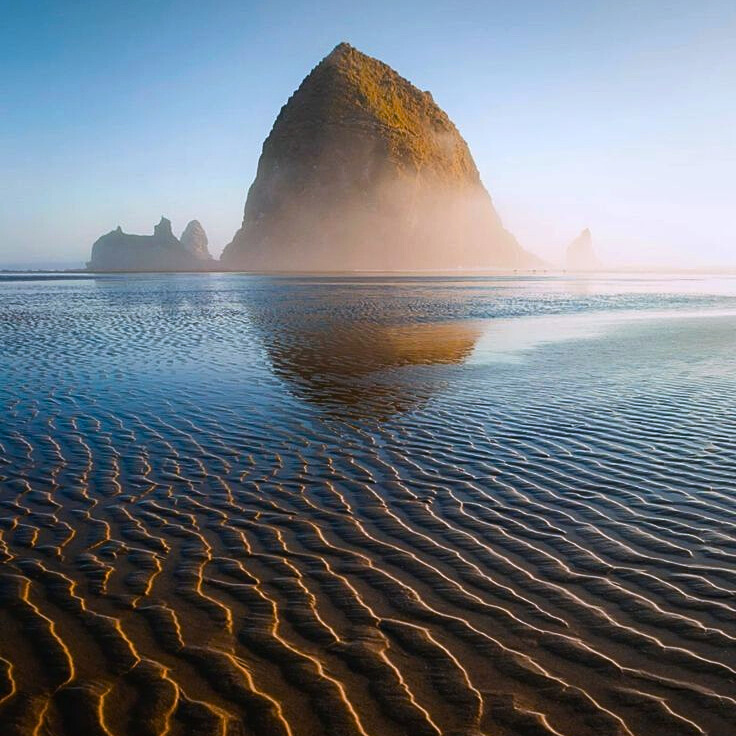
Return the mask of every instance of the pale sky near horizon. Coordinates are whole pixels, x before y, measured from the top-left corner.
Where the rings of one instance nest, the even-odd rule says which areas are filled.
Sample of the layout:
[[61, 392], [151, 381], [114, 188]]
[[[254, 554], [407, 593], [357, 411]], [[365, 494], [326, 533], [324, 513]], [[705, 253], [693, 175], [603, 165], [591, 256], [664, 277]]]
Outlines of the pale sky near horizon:
[[247, 189], [253, 180], [261, 147], [281, 106], [312, 67], [343, 39], [389, 64], [419, 87], [430, 90], [464, 135], [502, 219], [523, 246], [550, 260], [560, 260], [565, 246], [583, 227], [590, 227], [599, 256], [610, 265], [736, 266], [736, 1], [713, 1], [425, 2], [280, 2], [108, 1], [49, 2], [0, 0], [3, 22], [0, 26], [0, 162], [0, 265], [81, 265], [97, 237], [120, 224], [126, 232], [149, 233], [162, 214], [171, 218], [177, 235], [192, 217], [202, 221], [216, 256], [240, 225]]

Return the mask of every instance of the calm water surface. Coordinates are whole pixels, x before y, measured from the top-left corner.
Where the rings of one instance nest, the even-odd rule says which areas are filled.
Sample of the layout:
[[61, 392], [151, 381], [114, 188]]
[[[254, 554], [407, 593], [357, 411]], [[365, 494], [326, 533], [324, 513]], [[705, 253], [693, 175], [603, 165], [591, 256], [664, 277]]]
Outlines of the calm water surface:
[[438, 735], [733, 736], [736, 709], [736, 278], [723, 276], [559, 278], [272, 278], [211, 274], [80, 278], [0, 277], [0, 729], [1, 734]]

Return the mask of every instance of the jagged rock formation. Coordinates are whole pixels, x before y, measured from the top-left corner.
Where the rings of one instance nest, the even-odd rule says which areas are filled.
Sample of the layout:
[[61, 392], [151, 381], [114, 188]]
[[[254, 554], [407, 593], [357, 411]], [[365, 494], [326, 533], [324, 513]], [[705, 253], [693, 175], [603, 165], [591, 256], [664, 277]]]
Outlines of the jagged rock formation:
[[315, 67], [282, 109], [263, 147], [255, 180], [248, 193], [243, 224], [221, 256], [225, 267], [267, 271], [436, 270], [531, 267], [541, 262], [523, 250], [502, 225], [480, 177], [468, 147], [447, 115], [435, 104], [430, 93], [419, 90], [386, 65], [342, 43]]
[[181, 242], [173, 235], [170, 221], [164, 216], [154, 228], [153, 235], [145, 236], [124, 233], [120, 227], [101, 237], [93, 244], [91, 258], [86, 267], [94, 271], [175, 271], [204, 270], [213, 266], [214, 262], [207, 250], [207, 237], [198, 221], [191, 221], [182, 235], [187, 237], [187, 243]]
[[566, 268], [569, 270], [596, 270], [601, 268], [602, 264], [598, 259], [593, 248], [591, 232], [587, 227], [568, 245], [566, 253]]
[[205, 260], [212, 259], [208, 249], [208, 239], [205, 231], [199, 221], [195, 219], [189, 222], [180, 236], [181, 245], [189, 252], [201, 259]]

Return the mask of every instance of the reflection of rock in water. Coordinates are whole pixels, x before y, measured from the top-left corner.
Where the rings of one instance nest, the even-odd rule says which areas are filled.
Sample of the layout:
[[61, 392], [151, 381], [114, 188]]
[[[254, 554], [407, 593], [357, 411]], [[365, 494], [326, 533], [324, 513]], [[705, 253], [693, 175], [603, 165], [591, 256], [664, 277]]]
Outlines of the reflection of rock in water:
[[251, 315], [259, 331], [275, 373], [282, 378], [299, 398], [353, 414], [371, 413], [380, 416], [411, 409], [425, 401], [442, 383], [436, 373], [430, 374], [399, 370], [408, 366], [461, 363], [472, 351], [481, 331], [476, 324], [465, 322], [390, 325], [334, 319], [321, 320], [319, 324], [290, 312], [288, 316], [252, 310]]

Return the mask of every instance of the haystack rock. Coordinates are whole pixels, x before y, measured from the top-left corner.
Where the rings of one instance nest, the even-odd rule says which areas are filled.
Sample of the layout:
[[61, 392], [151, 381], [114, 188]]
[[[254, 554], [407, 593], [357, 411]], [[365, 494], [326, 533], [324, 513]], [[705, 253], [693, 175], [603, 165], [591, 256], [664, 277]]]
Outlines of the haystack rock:
[[221, 256], [225, 267], [261, 271], [410, 271], [507, 268], [522, 268], [540, 265], [540, 261], [525, 251], [503, 227], [479, 175], [468, 146], [446, 114], [435, 103], [430, 93], [421, 91], [384, 64], [342, 42], [313, 69], [280, 112], [262, 150], [255, 181], [249, 189], [242, 226]]
[[182, 236], [187, 238], [186, 245], [173, 235], [171, 222], [163, 216], [154, 229], [153, 235], [145, 236], [124, 233], [120, 227], [101, 237], [93, 244], [91, 258], [87, 265], [88, 269], [94, 271], [175, 271], [206, 270], [215, 264], [207, 250], [207, 237], [198, 221], [190, 222]]
[[566, 253], [566, 268], [569, 270], [596, 270], [601, 268], [602, 264], [598, 259], [593, 248], [591, 232], [586, 227], [568, 246]]

